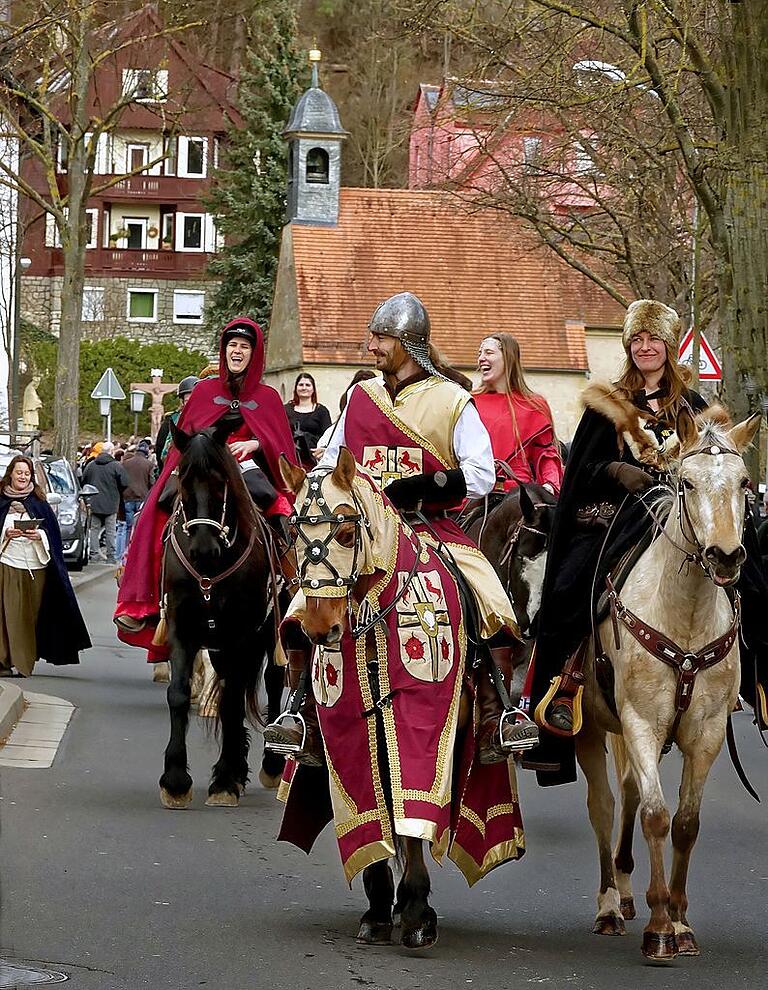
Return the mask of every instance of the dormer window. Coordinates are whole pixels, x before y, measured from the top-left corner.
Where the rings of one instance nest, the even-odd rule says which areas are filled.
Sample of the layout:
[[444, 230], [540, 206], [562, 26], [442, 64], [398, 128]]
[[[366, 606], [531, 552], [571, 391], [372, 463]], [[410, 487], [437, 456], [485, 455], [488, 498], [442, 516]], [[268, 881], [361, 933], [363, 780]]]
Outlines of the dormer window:
[[310, 149], [307, 154], [306, 160], [305, 177], [308, 184], [329, 184], [329, 156], [327, 151], [321, 148], [316, 147]]
[[205, 178], [207, 174], [208, 139], [204, 137], [179, 136], [177, 144], [177, 173], [179, 177], [196, 178]]
[[134, 68], [123, 70], [123, 97], [138, 102], [158, 103], [167, 101], [168, 85], [168, 71], [163, 69]]

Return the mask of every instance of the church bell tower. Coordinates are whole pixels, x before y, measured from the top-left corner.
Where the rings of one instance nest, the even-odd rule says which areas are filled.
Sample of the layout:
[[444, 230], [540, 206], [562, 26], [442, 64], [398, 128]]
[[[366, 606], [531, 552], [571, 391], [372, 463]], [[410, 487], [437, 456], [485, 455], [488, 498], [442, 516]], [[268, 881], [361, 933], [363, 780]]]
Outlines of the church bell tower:
[[312, 67], [311, 87], [302, 95], [296, 104], [283, 134], [289, 145], [289, 173], [287, 207], [287, 222], [334, 225], [338, 222], [341, 173], [341, 147], [348, 134], [342, 127], [335, 102], [320, 88], [318, 65], [321, 58], [321, 52], [313, 48], [309, 54]]

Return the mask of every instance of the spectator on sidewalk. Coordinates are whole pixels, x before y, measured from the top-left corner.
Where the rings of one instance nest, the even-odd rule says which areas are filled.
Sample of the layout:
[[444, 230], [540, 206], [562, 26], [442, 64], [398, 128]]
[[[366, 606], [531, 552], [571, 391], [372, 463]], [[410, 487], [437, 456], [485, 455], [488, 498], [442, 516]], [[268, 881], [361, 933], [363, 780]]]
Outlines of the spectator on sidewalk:
[[128, 485], [123, 492], [126, 528], [125, 540], [127, 545], [135, 516], [146, 498], [152, 485], [153, 478], [152, 466], [149, 459], [150, 447], [143, 439], [137, 446], [134, 452], [128, 452], [123, 461], [123, 467], [128, 478]]
[[128, 487], [129, 481], [123, 466], [113, 458], [114, 445], [107, 441], [102, 446], [101, 453], [86, 466], [83, 477], [84, 483], [92, 485], [98, 489], [98, 494], [92, 496], [91, 503], [90, 560], [104, 560], [100, 555], [99, 542], [102, 528], [105, 534], [106, 563], [116, 563], [116, 523], [121, 493]]

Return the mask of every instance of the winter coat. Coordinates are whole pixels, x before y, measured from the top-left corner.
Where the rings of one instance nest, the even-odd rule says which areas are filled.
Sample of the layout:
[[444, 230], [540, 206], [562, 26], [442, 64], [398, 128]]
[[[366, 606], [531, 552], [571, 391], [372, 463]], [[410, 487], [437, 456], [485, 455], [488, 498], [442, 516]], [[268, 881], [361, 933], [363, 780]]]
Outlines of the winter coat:
[[116, 514], [119, 507], [121, 494], [128, 486], [129, 480], [124, 467], [109, 454], [101, 453], [86, 466], [83, 475], [83, 484], [90, 484], [98, 489], [98, 494], [91, 497], [91, 508], [93, 513], [98, 516], [104, 516]]

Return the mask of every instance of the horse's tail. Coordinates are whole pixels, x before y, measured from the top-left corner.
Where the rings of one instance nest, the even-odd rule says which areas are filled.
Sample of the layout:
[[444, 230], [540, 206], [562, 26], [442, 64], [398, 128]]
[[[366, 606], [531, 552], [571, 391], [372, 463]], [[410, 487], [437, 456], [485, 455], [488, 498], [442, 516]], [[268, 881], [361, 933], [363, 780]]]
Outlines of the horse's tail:
[[618, 783], [621, 784], [627, 772], [629, 764], [626, 746], [622, 735], [609, 733], [611, 746]]

